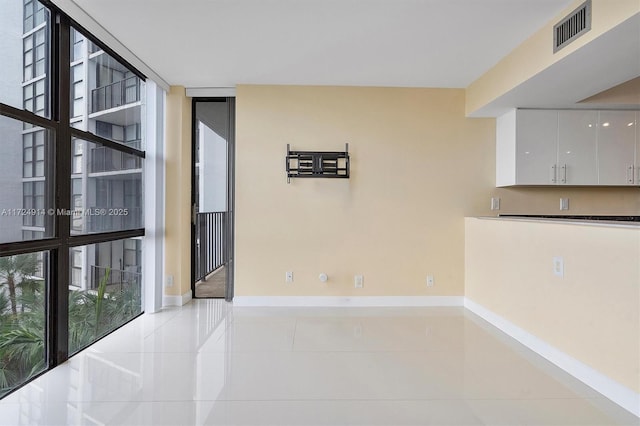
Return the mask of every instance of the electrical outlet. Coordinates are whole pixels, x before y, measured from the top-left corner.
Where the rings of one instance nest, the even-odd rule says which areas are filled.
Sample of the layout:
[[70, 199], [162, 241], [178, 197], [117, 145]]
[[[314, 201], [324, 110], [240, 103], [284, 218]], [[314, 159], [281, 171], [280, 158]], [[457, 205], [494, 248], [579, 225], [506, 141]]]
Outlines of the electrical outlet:
[[560, 198], [560, 210], [569, 210], [569, 198]]
[[358, 324], [353, 327], [353, 334], [355, 338], [361, 338], [362, 336], [362, 325], [360, 324]]
[[168, 275], [166, 279], [166, 287], [173, 287], [174, 283], [174, 276], [172, 275]]
[[564, 264], [563, 257], [557, 256], [553, 258], [553, 271], [554, 275], [559, 277], [562, 278], [564, 277]]
[[491, 210], [500, 210], [500, 198], [494, 197], [492, 197], [491, 200]]
[[288, 270], [285, 274], [285, 279], [286, 283], [292, 283], [293, 281], [293, 272], [289, 271]]
[[427, 278], [426, 283], [427, 281], [427, 287], [433, 287], [434, 285], [434, 276], [432, 275], [428, 275]]
[[355, 289], [356, 288], [363, 288], [363, 275], [355, 275], [354, 280]]

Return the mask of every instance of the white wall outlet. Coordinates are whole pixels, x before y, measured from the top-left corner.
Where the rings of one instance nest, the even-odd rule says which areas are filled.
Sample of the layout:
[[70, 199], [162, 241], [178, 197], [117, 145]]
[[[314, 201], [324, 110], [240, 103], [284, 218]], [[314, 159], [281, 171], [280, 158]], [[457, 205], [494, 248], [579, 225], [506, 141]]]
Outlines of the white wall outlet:
[[354, 282], [355, 288], [363, 288], [363, 275], [355, 275], [354, 278]]
[[168, 275], [166, 278], [166, 287], [173, 287], [174, 283], [174, 276], [172, 275]]
[[353, 334], [355, 338], [361, 338], [362, 336], [362, 325], [360, 324], [358, 324], [353, 327]]
[[496, 197], [492, 197], [491, 200], [491, 210], [500, 210], [500, 198]]
[[559, 277], [562, 278], [564, 277], [564, 264], [563, 257], [558, 256], [554, 256], [556, 257], [553, 257], [553, 271], [554, 275]]
[[427, 282], [427, 287], [433, 287], [434, 285], [434, 276], [432, 275], [428, 275], [427, 277], [426, 284]]
[[569, 198], [560, 198], [560, 210], [569, 210]]
[[293, 272], [289, 271], [288, 270], [285, 274], [285, 282], [288, 283], [292, 283], [293, 281]]

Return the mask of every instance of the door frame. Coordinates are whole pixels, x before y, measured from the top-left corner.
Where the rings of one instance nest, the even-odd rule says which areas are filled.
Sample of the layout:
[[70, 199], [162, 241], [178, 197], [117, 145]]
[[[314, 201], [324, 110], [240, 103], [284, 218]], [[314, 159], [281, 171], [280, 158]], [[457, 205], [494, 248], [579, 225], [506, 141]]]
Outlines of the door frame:
[[196, 176], [195, 169], [196, 147], [196, 104], [206, 102], [226, 102], [228, 109], [227, 133], [228, 137], [227, 162], [227, 220], [225, 228], [225, 245], [224, 249], [226, 261], [224, 265], [226, 270], [225, 294], [224, 299], [228, 302], [232, 302], [234, 295], [234, 274], [235, 236], [235, 97], [192, 97], [191, 122], [191, 217], [190, 223], [191, 233], [191, 266], [190, 270], [192, 298], [197, 298], [195, 293], [196, 253], [195, 247], [196, 225], [195, 221], [196, 191]]

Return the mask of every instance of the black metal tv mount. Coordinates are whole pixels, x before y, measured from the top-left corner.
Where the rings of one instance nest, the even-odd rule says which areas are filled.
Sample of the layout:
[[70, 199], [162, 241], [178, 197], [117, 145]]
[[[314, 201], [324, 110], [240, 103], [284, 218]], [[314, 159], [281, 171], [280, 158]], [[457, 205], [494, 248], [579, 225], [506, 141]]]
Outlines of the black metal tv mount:
[[348, 143], [345, 143], [345, 152], [327, 151], [291, 151], [289, 143], [287, 146], [286, 165], [287, 181], [289, 184], [291, 178], [349, 178], [350, 168], [350, 160], [348, 150]]

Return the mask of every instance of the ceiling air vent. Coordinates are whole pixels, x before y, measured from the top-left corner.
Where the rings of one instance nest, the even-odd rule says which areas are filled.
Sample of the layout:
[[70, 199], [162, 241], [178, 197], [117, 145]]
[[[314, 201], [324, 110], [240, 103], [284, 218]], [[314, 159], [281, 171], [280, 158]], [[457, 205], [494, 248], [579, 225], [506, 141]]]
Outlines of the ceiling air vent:
[[554, 37], [554, 53], [555, 53], [591, 29], [591, 0], [587, 0], [581, 5], [553, 27]]

